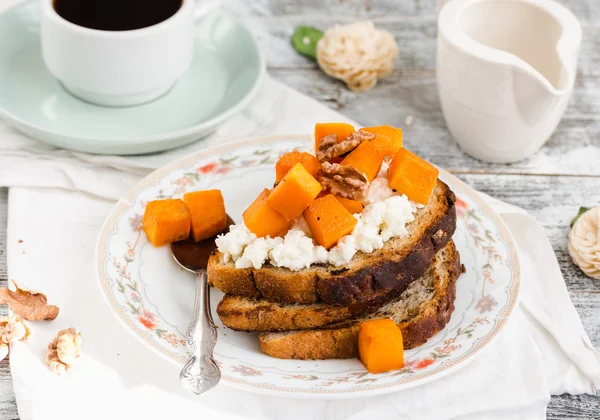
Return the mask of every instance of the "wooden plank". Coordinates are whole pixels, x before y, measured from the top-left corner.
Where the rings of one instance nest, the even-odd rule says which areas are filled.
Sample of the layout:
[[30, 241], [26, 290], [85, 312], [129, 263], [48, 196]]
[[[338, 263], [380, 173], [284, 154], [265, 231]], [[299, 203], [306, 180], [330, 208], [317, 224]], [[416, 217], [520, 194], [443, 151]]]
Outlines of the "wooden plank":
[[[292, 69], [273, 67], [269, 69], [271, 75], [301, 92], [318, 100], [329, 104], [331, 108], [347, 113], [356, 113], [361, 121], [367, 118], [383, 120], [396, 123], [403, 123], [406, 115], [412, 115], [420, 119], [431, 119], [437, 122], [432, 125], [436, 129], [438, 120], [443, 127], [442, 112], [437, 91], [437, 83], [434, 71], [414, 69], [395, 69], [389, 77], [379, 81], [375, 88], [367, 93], [357, 93], [348, 90], [342, 82], [330, 78], [315, 66], [307, 69]], [[572, 97], [564, 116], [565, 128], [577, 131], [578, 127], [586, 128], [589, 124], [599, 120], [600, 104], [598, 97], [600, 93], [600, 78], [591, 76], [579, 76]], [[580, 144], [584, 145], [592, 139], [580, 138]], [[364, 112], [366, 109], [375, 111]]]
[[0, 419], [6, 420], [19, 418], [12, 384], [12, 380], [9, 367], [8, 359], [7, 357], [4, 361], [0, 362]]
[[[324, 14], [319, 16], [309, 17], [305, 16], [267, 17], [256, 18], [247, 23], [263, 47], [270, 68], [305, 69], [316, 68], [315, 62], [297, 54], [291, 45], [290, 40], [295, 28], [300, 25], [308, 25], [324, 30], [337, 24], [344, 24], [357, 21], [353, 18], [333, 17]], [[374, 20], [377, 27], [388, 31], [393, 34], [400, 46], [400, 54], [396, 64], [397, 68], [406, 69], [435, 70], [436, 37], [437, 33], [435, 17], [429, 18], [408, 18], [403, 16], [382, 20]]]
[[[412, 115], [420, 119], [430, 119], [441, 122], [442, 112], [437, 91], [437, 83], [434, 71], [414, 69], [395, 69], [389, 77], [379, 81], [375, 88], [367, 93], [358, 93], [349, 91], [342, 82], [332, 79], [315, 66], [307, 69], [292, 69], [273, 67], [269, 69], [271, 75], [301, 92], [329, 105], [333, 108], [345, 113], [355, 113], [359, 118], [361, 110], [363, 117], [358, 120], [373, 119], [382, 119], [389, 122], [402, 123], [407, 115]], [[585, 127], [591, 123], [600, 120], [600, 102], [598, 98], [600, 91], [600, 78], [593, 76], [579, 76], [572, 97], [563, 119], [568, 124], [562, 128], [575, 129], [581, 126]], [[584, 144], [591, 139], [581, 138], [579, 142]], [[365, 114], [364, 109], [374, 110]]]
[[565, 394], [564, 395], [553, 397], [548, 406], [547, 411], [547, 419], [568, 420], [594, 420], [599, 418], [600, 408], [599, 398], [597, 396], [583, 395], [571, 396], [573, 395]]
[[[305, 70], [270, 69], [271, 75], [278, 80], [295, 88], [301, 92], [318, 100], [354, 119], [363, 125], [392, 124], [403, 128], [406, 145], [415, 152], [428, 158], [433, 162], [452, 171], [471, 172], [529, 174], [600, 175], [600, 100], [600, 79], [590, 79], [584, 86], [576, 87], [575, 96], [565, 117], [547, 144], [531, 158], [514, 164], [489, 164], [470, 157], [460, 150], [447, 128], [440, 108], [434, 75], [426, 72], [412, 71], [396, 71], [390, 79], [385, 80], [368, 94], [360, 94], [348, 91], [341, 83], [333, 82], [318, 69]], [[414, 122], [408, 127], [405, 120], [409, 116], [414, 117]]]
[[[18, 419], [17, 408], [12, 383], [12, 379], [9, 367], [8, 357], [0, 362], [0, 419]], [[6, 248], [7, 203], [7, 188], [0, 188], [0, 287], [6, 285], [7, 281]], [[0, 316], [7, 316], [7, 310], [4, 305], [0, 305]]]
[[268, 15], [282, 17], [293, 15], [316, 16], [328, 15], [353, 17], [357, 19], [373, 18], [391, 14], [405, 16], [435, 16], [438, 9], [438, 4], [444, 2], [442, 0], [327, 0], [260, 0], [255, 2], [254, 8], [250, 10], [258, 15]]
[[[577, 213], [580, 205], [600, 205], [600, 180], [596, 178], [580, 177], [521, 176], [507, 175], [458, 174], [458, 177], [476, 189], [506, 202], [522, 207], [533, 215], [545, 229], [556, 254], [568, 288], [572, 293], [579, 292], [600, 293], [600, 281], [589, 278], [572, 262], [567, 250], [567, 242], [570, 221]], [[596, 311], [600, 308], [599, 302]]]
[[[256, 17], [246, 22], [263, 47], [269, 67], [290, 69], [311, 68], [317, 67], [315, 62], [296, 53], [290, 42], [291, 36], [297, 26], [306, 25], [315, 27], [323, 31], [337, 24], [345, 24], [361, 20], [353, 16], [342, 16], [324, 13], [316, 16], [299, 15], [281, 16], [274, 17], [270, 16]], [[430, 70], [433, 74], [435, 70], [437, 35], [437, 20], [435, 15], [423, 17], [414, 17], [403, 15], [389, 14], [381, 17], [372, 19], [377, 28], [389, 31], [397, 40], [399, 47], [399, 56], [396, 62], [396, 68], [403, 70]], [[578, 75], [586, 77], [600, 77], [600, 50], [596, 34], [600, 29], [598, 20], [587, 22], [582, 22], [583, 33], [587, 35], [583, 39], [578, 64]]]
[[[405, 2], [383, 1], [371, 2], [370, 11], [366, 12], [378, 26], [393, 33], [400, 45], [401, 52], [395, 72], [367, 94], [352, 93], [340, 82], [334, 81], [322, 73], [314, 62], [295, 53], [290, 44], [290, 37], [295, 27], [301, 24], [309, 24], [321, 28], [356, 20], [365, 14], [357, 11], [366, 3], [359, 1], [329, 1], [305, 0], [297, 2], [291, 0], [253, 2], [249, 12], [256, 17], [250, 21], [251, 28], [265, 46], [270, 72], [275, 78], [367, 125], [387, 123], [405, 128], [407, 145], [418, 153], [428, 155], [433, 162], [449, 169], [462, 172], [478, 172], [540, 174], [600, 175], [600, 100], [600, 49], [594, 36], [598, 31], [597, 19], [583, 19], [584, 40], [579, 62], [579, 76], [571, 103], [562, 122], [545, 147], [529, 160], [510, 165], [490, 165], [467, 156], [461, 152], [447, 129], [440, 108], [435, 78], [436, 18], [433, 2]], [[588, 7], [589, 1], [572, 0], [563, 2], [581, 16], [590, 18], [593, 8]], [[415, 123], [407, 129], [404, 119], [413, 116]], [[234, 3], [237, 10], [249, 7], [242, 4]]]
[[[249, 2], [241, 0], [227, 2], [228, 7], [233, 10], [239, 10], [242, 6], [244, 11], [257, 17], [262, 16], [272, 16], [283, 19], [292, 15], [300, 15], [305, 17], [338, 16], [355, 19], [375, 19], [383, 17], [435, 17], [440, 7], [450, 0], [256, 0]], [[581, 22], [593, 22], [600, 20], [600, 10], [594, 6], [593, 0], [556, 0], [572, 11]]]

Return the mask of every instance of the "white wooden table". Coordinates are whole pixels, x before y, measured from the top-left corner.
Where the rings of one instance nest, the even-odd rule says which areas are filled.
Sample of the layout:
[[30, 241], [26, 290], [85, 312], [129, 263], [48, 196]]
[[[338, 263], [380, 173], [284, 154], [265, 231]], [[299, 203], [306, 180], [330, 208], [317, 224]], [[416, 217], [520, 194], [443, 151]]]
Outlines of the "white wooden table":
[[[593, 0], [562, 0], [578, 17], [583, 25], [584, 39], [575, 91], [566, 115], [554, 135], [543, 149], [530, 159], [513, 165], [486, 164], [467, 156], [457, 147], [445, 125], [439, 104], [435, 81], [436, 16], [440, 0], [252, 0], [228, 0], [225, 5], [248, 24], [260, 40], [266, 52], [270, 75], [365, 125], [392, 124], [404, 128], [406, 146], [429, 160], [450, 170], [475, 188], [500, 199], [524, 208], [535, 216], [545, 228], [554, 248], [573, 302], [594, 345], [600, 348], [600, 282], [588, 278], [572, 263], [567, 251], [568, 226], [580, 205], [600, 205], [600, 22], [600, 4]], [[391, 31], [399, 42], [401, 54], [395, 72], [372, 91], [365, 94], [353, 94], [341, 84], [323, 75], [314, 63], [298, 55], [291, 49], [289, 40], [295, 26], [308, 24], [323, 29], [335, 24], [365, 19], [373, 19], [377, 26]], [[553, 397], [548, 409], [548, 419], [600, 419], [600, 396], [563, 396]], [[0, 420], [18, 418], [7, 360], [0, 364]], [[6, 238], [7, 190], [0, 188], [0, 285], [6, 284], [7, 272], [5, 256]], [[409, 126], [405, 123], [410, 115], [415, 121]]]

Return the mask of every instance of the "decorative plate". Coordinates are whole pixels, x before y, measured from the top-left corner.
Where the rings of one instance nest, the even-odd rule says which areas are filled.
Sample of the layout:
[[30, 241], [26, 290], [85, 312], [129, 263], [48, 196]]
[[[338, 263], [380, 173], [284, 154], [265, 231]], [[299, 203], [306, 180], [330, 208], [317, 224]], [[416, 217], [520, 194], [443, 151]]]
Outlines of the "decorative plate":
[[[404, 369], [381, 374], [369, 374], [357, 359], [316, 361], [279, 360], [260, 353], [256, 334], [231, 331], [222, 325], [214, 313], [214, 317], [219, 327], [219, 340], [214, 352], [222, 371], [222, 383], [246, 390], [287, 397], [332, 398], [355, 397], [393, 392], [432, 380], [466, 364], [500, 332], [514, 307], [519, 289], [519, 267], [515, 245], [505, 225], [471, 188], [445, 171], [441, 171], [441, 177], [456, 192], [458, 224], [454, 239], [466, 269], [457, 282], [456, 308], [447, 327], [420, 347], [406, 351]], [[181, 197], [185, 192], [210, 188], [222, 189], [229, 215], [239, 222], [243, 211], [265, 186], [274, 183], [274, 164], [283, 153], [297, 149], [307, 149], [312, 141], [311, 136], [289, 135], [251, 139], [206, 150], [184, 158], [152, 173], [131, 190], [115, 207], [102, 228], [97, 249], [97, 272], [102, 292], [116, 315], [127, 329], [158, 354], [181, 366], [187, 357], [184, 336], [193, 309], [194, 283], [192, 275], [180, 269], [171, 258], [169, 247], [154, 248], [140, 229], [146, 202], [160, 198]], [[211, 295], [214, 310], [222, 294], [213, 288]]]
[[149, 103], [130, 107], [104, 107], [91, 104], [71, 96], [49, 72], [43, 61], [40, 40], [40, 0], [28, 0], [0, 14], [0, 117], [31, 137], [56, 146], [90, 153], [109, 154], [141, 154], [169, 149], [195, 141], [215, 131], [219, 125], [245, 107], [256, 94], [265, 73], [265, 60], [255, 39], [245, 26], [225, 11], [215, 10], [197, 22], [194, 31], [194, 58], [189, 68], [178, 80], [167, 94]]

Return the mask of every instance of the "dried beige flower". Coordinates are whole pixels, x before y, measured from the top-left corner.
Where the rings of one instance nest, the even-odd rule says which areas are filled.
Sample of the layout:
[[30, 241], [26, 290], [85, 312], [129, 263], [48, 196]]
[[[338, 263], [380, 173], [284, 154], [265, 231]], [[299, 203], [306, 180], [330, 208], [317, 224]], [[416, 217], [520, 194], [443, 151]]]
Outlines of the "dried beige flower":
[[30, 334], [30, 330], [21, 317], [15, 315], [9, 318], [0, 318], [0, 343], [7, 344], [13, 342], [20, 341], [24, 341], [28, 338]]
[[327, 30], [317, 45], [317, 60], [322, 70], [330, 76], [344, 81], [352, 91], [363, 91], [371, 89], [376, 83], [378, 78], [386, 77], [393, 69], [394, 62], [398, 54], [398, 48], [395, 39], [389, 32], [376, 29], [371, 21], [367, 21], [344, 25], [337, 25]]
[[568, 249], [569, 253], [576, 264], [581, 268], [584, 273], [593, 278], [600, 279], [600, 206], [591, 209], [581, 215], [574, 225], [569, 235]]
[[8, 355], [8, 351], [9, 349], [7, 344], [2, 344], [4, 343], [0, 344], [0, 361], [1, 361]]
[[76, 333], [75, 328], [69, 328], [59, 331], [57, 336], [48, 346], [49, 351], [46, 357], [46, 363], [53, 372], [60, 375], [70, 372], [76, 359], [80, 357], [82, 338], [80, 333]]
[[348, 165], [332, 164], [328, 162], [324, 162], [321, 167], [323, 173], [317, 178], [325, 190], [329, 190], [334, 195], [352, 200], [362, 201], [367, 195], [369, 182], [365, 175], [353, 167]]
[[7, 304], [14, 313], [29, 321], [52, 320], [58, 316], [59, 308], [55, 306], [47, 304], [47, 296], [41, 293], [29, 290], [19, 285], [16, 281], [12, 280], [16, 291], [13, 291], [5, 287], [0, 288], [0, 304]]

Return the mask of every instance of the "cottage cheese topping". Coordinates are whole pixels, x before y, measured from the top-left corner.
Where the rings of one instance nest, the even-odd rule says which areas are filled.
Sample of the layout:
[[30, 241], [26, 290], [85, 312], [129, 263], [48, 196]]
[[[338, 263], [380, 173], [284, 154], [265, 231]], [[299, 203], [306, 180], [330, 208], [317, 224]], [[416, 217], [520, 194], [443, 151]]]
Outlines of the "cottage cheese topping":
[[389, 187], [388, 179], [384, 177], [376, 177], [371, 183], [369, 187], [367, 198], [363, 201], [363, 205], [367, 206], [367, 205], [375, 203], [380, 202], [388, 198], [399, 194]]
[[302, 215], [295, 219], [293, 223], [292, 228], [293, 229], [301, 230], [307, 237], [312, 238], [312, 233], [309, 226], [304, 217]]
[[350, 261], [357, 251], [355, 239], [353, 235], [348, 235], [341, 238], [335, 246], [331, 248], [328, 252], [328, 262], [335, 266], [341, 266], [345, 264]]
[[377, 178], [370, 184], [368, 196], [363, 203], [365, 207], [361, 213], [353, 215], [359, 220], [352, 233], [340, 239], [337, 244], [328, 251], [324, 247], [315, 245], [307, 223], [303, 217], [297, 218], [284, 238], [258, 238], [243, 224], [232, 226], [229, 233], [219, 236], [216, 241], [219, 251], [223, 253], [225, 262], [234, 261], [237, 268], [259, 268], [267, 262], [277, 267], [284, 267], [297, 271], [315, 264], [324, 263], [340, 266], [347, 264], [358, 251], [369, 253], [382, 248], [387, 240], [407, 235], [406, 225], [414, 220], [414, 213], [423, 206], [409, 200], [405, 195], [401, 195], [390, 188], [386, 179], [387, 167], [385, 163]]
[[339, 266], [348, 263], [357, 251], [369, 253], [382, 248], [388, 239], [407, 235], [406, 225], [415, 219], [413, 214], [416, 210], [406, 196], [393, 196], [383, 201], [367, 206], [360, 215], [354, 215], [359, 220], [351, 235], [342, 238], [329, 252], [330, 256], [329, 261], [332, 265]]
[[243, 253], [248, 244], [258, 237], [253, 233], [243, 224], [231, 225], [230, 230], [227, 234], [218, 236], [215, 242], [220, 252], [224, 253], [226, 263], [231, 260], [237, 260]]
[[271, 252], [271, 263], [277, 267], [286, 267], [292, 270], [300, 270], [308, 267], [314, 263], [323, 263], [327, 262], [327, 250], [321, 246], [315, 246], [312, 239], [308, 237], [300, 230], [292, 229], [286, 235], [283, 241], [273, 248]]
[[263, 265], [265, 261], [269, 260], [271, 251], [283, 242], [282, 238], [273, 238], [267, 237], [265, 238], [257, 238], [249, 242], [245, 248], [243, 254], [235, 262], [236, 268], [248, 268], [253, 267], [258, 269]]

